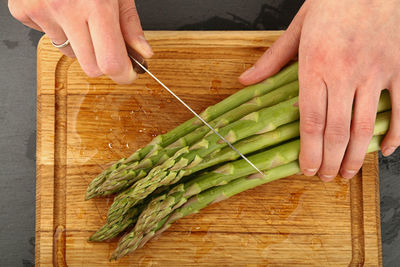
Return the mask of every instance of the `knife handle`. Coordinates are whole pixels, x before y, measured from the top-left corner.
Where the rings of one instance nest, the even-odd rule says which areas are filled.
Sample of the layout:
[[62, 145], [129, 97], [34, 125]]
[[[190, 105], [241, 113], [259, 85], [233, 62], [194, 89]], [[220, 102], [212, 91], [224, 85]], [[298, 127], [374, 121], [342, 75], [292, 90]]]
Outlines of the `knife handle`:
[[136, 73], [141, 74], [145, 73], [145, 72], [131, 57], [135, 58], [138, 61], [147, 69], [148, 69], [148, 65], [145, 59], [136, 51], [128, 45], [126, 45], [127, 50], [129, 58], [131, 61], [133, 68]]

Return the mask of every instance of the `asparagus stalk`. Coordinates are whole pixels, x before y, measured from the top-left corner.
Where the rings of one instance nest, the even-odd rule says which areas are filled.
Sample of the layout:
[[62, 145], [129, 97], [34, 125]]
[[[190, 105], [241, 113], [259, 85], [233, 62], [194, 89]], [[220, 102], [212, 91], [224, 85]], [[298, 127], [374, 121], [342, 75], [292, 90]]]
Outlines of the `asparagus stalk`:
[[[227, 163], [222, 167], [189, 180], [185, 183], [180, 184], [176, 186], [166, 194], [160, 196], [152, 200], [143, 211], [134, 230], [136, 239], [142, 237], [150, 230], [163, 218], [184, 204], [191, 197], [209, 188], [228, 183], [233, 180], [246, 175], [252, 174], [255, 171], [243, 160]], [[276, 165], [282, 165], [297, 159], [299, 151], [299, 141], [297, 140], [257, 154], [249, 158], [253, 161], [259, 169], [269, 169]], [[385, 133], [389, 127], [391, 112], [378, 113], [374, 129], [374, 135], [381, 135]], [[298, 129], [298, 122], [291, 124]], [[265, 139], [265, 138], [259, 140], [261, 141]]]
[[[247, 190], [269, 182], [290, 176], [300, 172], [300, 168], [297, 160], [296, 160], [289, 163], [264, 171], [264, 177], [257, 173], [245, 176], [234, 180], [228, 183], [215, 187], [213, 187], [192, 197], [182, 206], [169, 215], [158, 221], [153, 228], [153, 229], [140, 238], [137, 237], [134, 232], [129, 233], [121, 239], [117, 248], [112, 255], [111, 260], [116, 260], [128, 254], [141, 247], [154, 236], [160, 234], [164, 231], [169, 228], [172, 223], [181, 218], [197, 212], [211, 204], [227, 199], [232, 196]], [[368, 150], [370, 152], [379, 150], [380, 143], [384, 136], [374, 136], [371, 141]]]
[[[115, 220], [115, 218], [121, 216], [139, 201], [148, 195], [159, 186], [177, 183], [180, 178], [193, 172], [196, 167], [204, 161], [204, 157], [219, 149], [227, 145], [220, 141], [217, 135], [212, 134], [207, 136], [188, 150], [183, 149], [179, 152], [183, 155], [177, 155], [167, 160], [163, 164], [152, 169], [146, 177], [140, 180], [133, 186], [119, 195], [115, 200], [108, 213], [108, 220]], [[278, 126], [296, 120], [298, 116], [297, 97], [286, 101], [271, 107], [265, 108], [252, 113], [233, 123], [221, 129], [219, 133], [223, 135], [231, 142], [242, 139], [253, 134], [266, 132], [274, 130]], [[386, 91], [380, 99], [379, 109], [390, 109], [390, 99]]]
[[94, 242], [100, 242], [106, 240], [111, 239], [117, 236], [124, 230], [130, 226], [134, 225], [136, 222], [138, 218], [138, 216], [142, 210], [142, 207], [133, 207], [127, 212], [126, 216], [122, 217], [117, 221], [113, 223], [107, 223], [101, 227], [98, 231], [91, 236], [89, 237], [89, 241]]
[[[133, 226], [137, 222], [138, 217], [146, 206], [152, 199], [156, 198], [161, 195], [163, 195], [171, 189], [171, 186], [166, 186], [157, 189], [153, 194], [144, 200], [139, 204], [129, 210], [125, 216], [120, 217], [113, 221], [108, 221], [95, 233], [91, 236], [88, 240], [92, 242], [99, 242], [110, 239], [114, 238], [126, 229]], [[186, 182], [192, 179], [191, 175], [183, 178], [183, 182]]]
[[[138, 239], [140, 239], [161, 220], [176, 209], [183, 205], [191, 197], [207, 189], [223, 184], [225, 184], [240, 177], [252, 174], [254, 170], [242, 160], [226, 164], [218, 169], [192, 179], [185, 183], [177, 185], [168, 193], [152, 200], [142, 213], [134, 230], [134, 236]], [[282, 165], [298, 158], [299, 140], [291, 142], [252, 156], [250, 158], [257, 167], [261, 169], [268, 169], [277, 164]], [[389, 127], [391, 112], [378, 113], [374, 129], [374, 135], [381, 135], [385, 133]]]
[[[205, 125], [198, 128], [192, 132], [180, 138], [172, 144], [163, 149], [159, 150], [149, 157], [146, 157], [137, 164], [132, 164], [123, 169], [121, 168], [111, 173], [105, 181], [101, 184], [96, 186], [96, 190], [91, 191], [90, 197], [113, 194], [127, 188], [143, 176], [137, 177], [139, 174], [143, 174], [142, 169], [147, 173], [150, 168], [156, 165], [159, 165], [172, 156], [180, 149], [186, 146], [191, 145], [205, 136], [211, 130]], [[298, 95], [299, 86], [298, 81], [295, 81], [278, 88], [262, 96], [256, 97], [228, 112], [222, 115], [216, 119], [210, 122], [210, 125], [215, 128], [223, 127], [234, 121], [235, 121], [248, 114], [259, 109], [272, 106], [285, 100], [290, 99]]]
[[[109, 211], [108, 216], [111, 220], [123, 215], [129, 208], [135, 205], [137, 201], [144, 198], [159, 186], [176, 183], [184, 176], [206, 167], [211, 166], [213, 160], [203, 160], [212, 153], [218, 153], [219, 149], [226, 147], [226, 144], [220, 141], [218, 135], [212, 134], [207, 136], [187, 150], [181, 149], [181, 156], [177, 156], [167, 160], [162, 164], [152, 169], [146, 177], [138, 181], [134, 186], [120, 194], [115, 200]], [[222, 128], [219, 133], [232, 143], [252, 135], [272, 131], [278, 126], [298, 119], [297, 97], [283, 102], [271, 107], [265, 108], [249, 114], [241, 119]], [[379, 111], [390, 109], [390, 99], [386, 91], [381, 96], [378, 107]], [[217, 158], [212, 155], [208, 158]]]
[[[146, 231], [162, 218], [186, 202], [188, 198], [206, 189], [234, 179], [238, 176], [227, 177], [221, 174], [210, 172], [192, 179], [187, 178], [188, 182], [175, 186], [169, 193], [153, 199], [150, 203], [140, 215], [141, 218], [135, 229], [136, 236]], [[298, 136], [299, 132], [299, 122], [295, 122], [290, 124], [282, 126], [272, 132], [254, 136], [235, 144], [236, 148], [242, 153], [247, 154]], [[112, 223], [107, 223], [99, 232], [95, 237], [104, 235], [104, 239], [98, 239], [91, 238], [90, 241], [100, 241], [111, 238], [136, 223], [138, 214], [134, 214], [130, 224], [125, 222], [119, 223], [116, 226]], [[237, 159], [239, 156], [232, 150], [227, 148], [222, 150], [214, 157], [210, 157], [210, 162], [206, 162], [204, 168], [210, 167], [226, 161]], [[387, 111], [378, 114], [376, 120], [374, 130], [374, 135], [384, 135], [389, 127], [391, 112]], [[266, 162], [271, 161], [271, 157], [276, 157], [280, 151], [276, 151], [273, 150], [261, 156], [266, 158]], [[386, 104], [379, 104], [379, 110], [384, 110], [391, 107]], [[384, 103], [386, 98], [383, 96], [380, 103]], [[131, 216], [129, 211], [123, 218]], [[105, 235], [109, 231], [113, 233]], [[233, 163], [228, 163], [231, 167]], [[220, 180], [225, 178], [225, 182]]]
[[[255, 97], [263, 95], [277, 88], [286, 84], [297, 80], [298, 74], [298, 63], [296, 62], [283, 69], [278, 73], [260, 83], [253, 85], [247, 87], [230, 96], [213, 106], [209, 107], [204, 111], [199, 115], [206, 121], [209, 122], [228, 111], [246, 102]], [[95, 191], [97, 187], [107, 180], [107, 176], [119, 168], [123, 168], [157, 152], [161, 148], [168, 146], [183, 136], [197, 128], [202, 126], [202, 122], [196, 118], [192, 118], [165, 134], [157, 136], [145, 147], [138, 150], [128, 157], [122, 159], [104, 171], [92, 181], [87, 190], [86, 199], [90, 199], [96, 195]]]
[[[136, 182], [134, 186], [117, 196], [109, 210], [108, 217], [111, 220], [122, 215], [139, 201], [143, 199], [160, 186], [177, 183], [185, 173], [179, 173], [183, 168], [189, 166], [193, 167], [202, 161], [203, 157], [217, 150], [226, 146], [226, 144], [220, 140], [218, 136], [214, 133], [204, 138], [189, 149], [185, 148], [180, 151], [181, 155], [169, 159], [162, 164], [152, 169], [146, 177]], [[227, 126], [220, 129], [219, 133], [232, 143], [252, 135], [267, 132], [274, 130], [281, 125], [298, 120], [299, 115], [298, 108], [298, 96], [291, 99], [270, 107], [254, 112]]]

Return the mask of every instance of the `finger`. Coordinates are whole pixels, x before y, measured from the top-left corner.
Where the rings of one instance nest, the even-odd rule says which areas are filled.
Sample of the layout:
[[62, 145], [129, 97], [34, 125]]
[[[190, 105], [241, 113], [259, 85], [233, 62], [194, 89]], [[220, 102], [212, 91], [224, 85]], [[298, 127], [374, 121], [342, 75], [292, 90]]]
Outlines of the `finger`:
[[353, 110], [353, 117], [351, 125], [350, 139], [341, 168], [341, 173], [342, 177], [349, 179], [353, 177], [358, 172], [361, 167], [371, 139], [373, 135], [374, 125], [376, 118], [377, 109], [380, 93], [380, 91], [375, 89], [380, 87], [365, 87], [357, 90]]
[[39, 31], [43, 31], [37, 24], [32, 21], [32, 20], [19, 5], [24, 5], [18, 1], [9, 0], [8, 3], [8, 7], [11, 14], [15, 19], [19, 21], [23, 24], [29, 27]]
[[274, 43], [258, 60], [250, 69], [241, 74], [238, 81], [245, 85], [253, 84], [261, 81], [272, 75], [276, 74], [280, 69], [297, 55], [299, 46], [301, 30], [306, 12], [306, 4], [304, 4], [295, 17], [283, 35], [277, 40]]
[[381, 144], [381, 148], [383, 156], [388, 156], [392, 154], [397, 148], [400, 144], [400, 88], [400, 79], [392, 84], [391, 88], [389, 89], [390, 93], [391, 101], [392, 105], [392, 112], [389, 130]]
[[28, 17], [26, 15], [26, 18], [18, 19], [21, 23], [28, 27], [36, 30], [41, 32], [45, 32], [39, 25], [34, 22]]
[[[51, 40], [56, 44], [63, 44], [68, 39], [62, 28], [59, 25], [52, 17], [49, 13], [42, 12], [44, 13], [41, 16], [36, 18], [35, 23], [40, 26], [50, 39]], [[63, 48], [59, 48], [60, 51], [67, 56], [72, 58], [76, 56], [75, 55], [73, 51], [71, 46], [70, 45]]]
[[151, 47], [146, 40], [142, 29], [140, 21], [135, 4], [134, 0], [120, 0], [119, 3], [120, 20], [119, 18], [122, 34], [128, 45], [143, 56], [145, 58], [149, 58], [153, 56], [153, 52]]
[[109, 4], [96, 7], [91, 14], [88, 21], [89, 27], [91, 33], [97, 61], [99, 67], [102, 72], [107, 75], [113, 80], [118, 83], [131, 84], [137, 76], [128, 57], [124, 40], [120, 29], [118, 9], [117, 3], [111, 1]]
[[324, 136], [323, 158], [319, 173], [321, 180], [326, 181], [330, 181], [337, 175], [349, 141], [352, 106], [355, 90], [351, 90], [350, 86], [333, 84], [328, 90], [328, 98], [327, 115]]
[[92, 42], [90, 34], [89, 29], [86, 22], [82, 19], [78, 17], [73, 18], [72, 14], [68, 21], [62, 21], [61, 25], [64, 31], [70, 42], [70, 44], [84, 72], [90, 77], [97, 77], [103, 74], [98, 65], [96, 59]]
[[323, 153], [323, 136], [325, 127], [327, 98], [326, 86], [322, 79], [317, 79], [311, 76], [311, 70], [300, 67], [299, 72], [299, 79], [300, 85], [299, 98], [300, 120], [300, 149], [299, 162], [303, 173], [307, 176], [315, 175], [321, 164]]

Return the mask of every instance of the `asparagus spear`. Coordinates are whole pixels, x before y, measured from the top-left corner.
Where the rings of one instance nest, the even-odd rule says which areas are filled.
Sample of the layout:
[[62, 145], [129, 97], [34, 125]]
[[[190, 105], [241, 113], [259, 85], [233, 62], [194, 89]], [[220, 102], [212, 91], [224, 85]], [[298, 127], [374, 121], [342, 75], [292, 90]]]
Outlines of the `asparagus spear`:
[[[143, 176], [142, 170], [146, 172], [152, 167], [160, 164], [172, 156], [180, 149], [186, 146], [191, 145], [205, 136], [211, 130], [205, 125], [198, 128], [192, 132], [182, 137], [172, 144], [163, 149], [159, 150], [150, 157], [146, 157], [137, 164], [128, 165], [125, 169], [120, 168], [116, 171], [112, 172], [102, 184], [97, 186], [95, 191], [91, 191], [90, 197], [113, 194], [127, 188]], [[299, 87], [298, 81], [295, 81], [278, 88], [266, 94], [259, 97], [256, 97], [230, 111], [227, 112], [211, 122], [210, 125], [215, 128], [223, 127], [234, 121], [235, 121], [248, 114], [259, 109], [272, 106], [283, 101], [297, 96]], [[142, 174], [139, 178], [136, 176]]]
[[[233, 180], [253, 173], [255, 171], [244, 160], [241, 160], [228, 163], [217, 169], [199, 176], [185, 183], [176, 186], [166, 194], [160, 196], [152, 200], [140, 215], [137, 225], [134, 230], [136, 236], [142, 235], [152, 228], [163, 218], [179, 207], [186, 203], [189, 198], [209, 188], [228, 183]], [[260, 169], [266, 170], [278, 165], [282, 165], [297, 159], [299, 151], [299, 139], [257, 154], [248, 158]], [[389, 126], [391, 112], [378, 113], [374, 129], [374, 135], [380, 135], [385, 133]], [[298, 123], [292, 123], [298, 130]], [[257, 143], [262, 142], [264, 139], [259, 139]]]
[[[180, 178], [193, 172], [193, 170], [202, 169], [198, 167], [200, 163], [204, 162], [204, 157], [215, 151], [226, 146], [214, 133], [205, 137], [204, 139], [193, 146], [187, 151], [184, 149], [180, 150], [181, 156], [176, 156], [168, 160], [163, 164], [152, 169], [146, 177], [138, 181], [134, 186], [120, 194], [115, 200], [108, 213], [108, 219], [113, 220], [117, 217], [121, 216], [131, 207], [135, 205], [137, 201], [144, 198], [159, 186], [178, 182]], [[273, 130], [278, 126], [297, 119], [298, 115], [297, 98], [293, 98], [277, 105], [254, 112], [231, 124], [221, 129], [220, 133], [233, 143], [235, 141], [259, 132], [263, 133]], [[390, 99], [386, 91], [381, 96], [379, 103], [379, 110], [390, 109]]]
[[[146, 177], [136, 182], [133, 187], [123, 192], [115, 198], [114, 202], [110, 208], [107, 216], [111, 220], [122, 215], [139, 201], [147, 196], [157, 188], [163, 185], [173, 184], [179, 181], [184, 173], [179, 173], [182, 168], [189, 166], [193, 167], [203, 160], [202, 158], [214, 151], [226, 146], [215, 133], [205, 137], [189, 149], [185, 148], [180, 151], [181, 155], [169, 159], [162, 164], [152, 169]], [[254, 112], [227, 126], [220, 129], [219, 133], [232, 143], [252, 135], [271, 131], [284, 124], [298, 120], [299, 115], [297, 101], [298, 103], [298, 96], [291, 99], [270, 107]]]
[[[246, 102], [255, 97], [263, 95], [277, 88], [286, 84], [297, 80], [298, 74], [298, 63], [296, 62], [283, 69], [278, 73], [260, 83], [253, 85], [247, 87], [230, 96], [213, 106], [209, 107], [204, 111], [199, 115], [206, 121], [209, 122], [228, 111]], [[106, 177], [118, 168], [123, 168], [157, 152], [161, 148], [165, 147], [171, 144], [181, 137], [191, 132], [198, 127], [202, 126], [202, 122], [196, 118], [192, 118], [165, 134], [157, 136], [145, 147], [138, 150], [128, 157], [122, 159], [104, 171], [92, 181], [87, 190], [86, 199], [89, 199], [95, 196], [95, 191], [98, 186], [108, 179]]]
[[[181, 218], [191, 214], [196, 213], [207, 206], [226, 199], [244, 191], [269, 182], [290, 176], [300, 172], [300, 168], [297, 160], [265, 171], [264, 172], [264, 177], [257, 173], [245, 176], [234, 180], [226, 184], [211, 188], [189, 199], [186, 204], [177, 209], [170, 215], [168, 215], [162, 219], [154, 226], [152, 230], [148, 232], [143, 236], [138, 238], [133, 231], [122, 238], [117, 248], [112, 255], [111, 260], [116, 260], [128, 254], [141, 247], [154, 236], [160, 234], [167, 229], [168, 229], [173, 222]], [[379, 150], [380, 143], [384, 136], [374, 136], [371, 141], [368, 150], [370, 152]]]
[[[254, 171], [244, 160], [240, 160], [226, 164], [215, 170], [190, 180], [184, 184], [180, 184], [176, 186], [166, 194], [160, 196], [152, 200], [140, 215], [138, 222], [134, 230], [134, 235], [138, 238], [142, 237], [151, 229], [163, 218], [179, 207], [186, 203], [189, 198], [209, 188], [228, 183], [233, 180], [246, 175], [252, 174]], [[284, 144], [269, 150], [254, 155], [249, 158], [260, 169], [269, 169], [276, 165], [281, 165], [297, 159], [299, 150], [299, 141], [298, 140]], [[388, 130], [391, 113], [390, 111], [377, 114], [374, 130], [374, 135], [382, 135]]]
[[[129, 227], [134, 226], [140, 214], [144, 208], [150, 201], [159, 196], [163, 195], [171, 189], [171, 186], [159, 187], [152, 195], [151, 195], [136, 206], [131, 208], [125, 215], [120, 217], [113, 221], [108, 221], [95, 233], [91, 236], [88, 240], [92, 242], [99, 242], [113, 238], [120, 234], [123, 231]], [[192, 179], [194, 177], [188, 176], [183, 178], [183, 182], [186, 182]]]
[[[135, 229], [136, 235], [145, 232], [156, 222], [183, 204], [192, 196], [200, 191], [221, 183], [221, 179], [224, 175], [216, 175], [212, 172], [193, 178], [187, 178], [188, 182], [176, 186], [166, 194], [160, 196], [152, 200], [142, 213], [140, 214], [141, 218]], [[275, 131], [251, 137], [236, 144], [235, 144], [239, 151], [246, 154], [259, 150], [266, 147], [298, 136], [298, 121], [290, 124], [281, 126]], [[122, 217], [124, 221], [121, 223], [108, 223], [95, 235], [89, 241], [100, 241], [114, 237], [118, 234], [136, 223], [138, 214], [131, 216], [130, 211]], [[374, 135], [384, 135], [389, 127], [391, 112], [387, 111], [378, 114], [375, 124], [374, 131]], [[234, 160], [238, 158], [237, 153], [227, 148], [226, 151], [222, 150], [214, 157], [210, 157], [211, 165], [207, 161], [204, 168], [223, 162], [230, 160]], [[384, 110], [388, 108], [388, 103], [384, 104], [385, 97], [383, 95], [379, 106], [379, 110]], [[226, 179], [225, 183], [235, 178], [233, 176]], [[273, 151], [268, 153], [273, 156]], [[129, 219], [131, 223], [127, 223]], [[160, 191], [165, 192], [166, 190]]]
[[101, 227], [98, 231], [91, 236], [89, 237], [89, 241], [94, 242], [100, 242], [106, 240], [111, 239], [117, 236], [125, 229], [135, 224], [138, 218], [138, 216], [142, 210], [143, 207], [133, 207], [127, 212], [126, 216], [122, 217], [118, 221], [111, 223], [107, 223]]

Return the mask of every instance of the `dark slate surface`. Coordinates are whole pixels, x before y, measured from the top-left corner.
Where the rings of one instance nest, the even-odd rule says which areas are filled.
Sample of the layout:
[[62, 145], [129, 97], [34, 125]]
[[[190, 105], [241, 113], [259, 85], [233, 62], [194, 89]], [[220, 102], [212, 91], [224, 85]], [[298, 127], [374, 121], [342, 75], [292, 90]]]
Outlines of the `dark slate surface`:
[[[7, 1], [0, 0], [0, 9], [0, 146], [0, 266], [34, 266], [35, 184], [36, 89], [36, 45], [42, 34], [29, 29], [12, 19], [7, 9]], [[139, 0], [137, 4], [144, 28], [150, 30], [234, 30], [285, 29], [303, 1], [277, 0], [266, 1], [256, 0], [202, 0]], [[388, 158], [380, 158], [381, 218], [382, 224], [383, 266], [399, 266], [400, 262], [400, 152]]]

